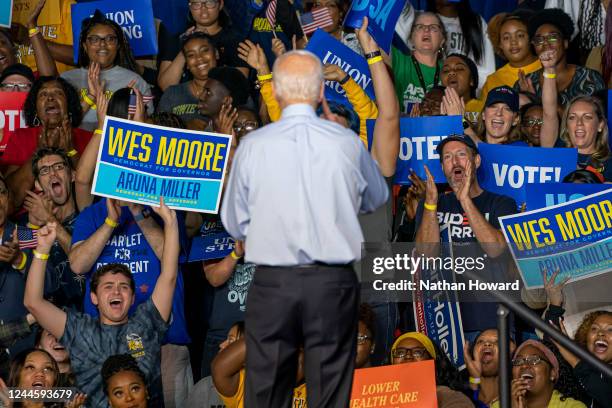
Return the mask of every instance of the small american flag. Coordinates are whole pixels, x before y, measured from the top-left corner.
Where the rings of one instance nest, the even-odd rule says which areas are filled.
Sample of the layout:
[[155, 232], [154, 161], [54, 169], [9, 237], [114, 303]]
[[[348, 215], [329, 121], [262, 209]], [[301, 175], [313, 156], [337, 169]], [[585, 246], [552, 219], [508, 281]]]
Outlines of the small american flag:
[[19, 249], [35, 248], [37, 245], [37, 231], [26, 227], [17, 226], [17, 235], [19, 242]]
[[[133, 93], [130, 96], [130, 100], [128, 108], [128, 114], [135, 114], [136, 112], [137, 95]], [[151, 96], [143, 95], [143, 101], [145, 105], [148, 103], [153, 100], [153, 96]]]
[[306, 35], [313, 33], [317, 28], [323, 28], [333, 24], [333, 21], [329, 9], [326, 7], [322, 7], [310, 12], [304, 14], [300, 16], [300, 21], [303, 30]]
[[266, 18], [268, 21], [271, 27], [273, 32], [275, 31], [276, 21], [276, 16], [277, 0], [271, 0], [266, 11]]

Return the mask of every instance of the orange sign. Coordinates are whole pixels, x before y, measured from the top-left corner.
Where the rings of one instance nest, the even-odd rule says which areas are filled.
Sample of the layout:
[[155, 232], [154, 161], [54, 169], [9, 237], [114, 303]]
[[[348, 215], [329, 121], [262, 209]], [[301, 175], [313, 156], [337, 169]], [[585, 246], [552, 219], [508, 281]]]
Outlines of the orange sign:
[[355, 370], [350, 404], [349, 408], [437, 408], [435, 376], [435, 368], [433, 360], [419, 362], [362, 369]]

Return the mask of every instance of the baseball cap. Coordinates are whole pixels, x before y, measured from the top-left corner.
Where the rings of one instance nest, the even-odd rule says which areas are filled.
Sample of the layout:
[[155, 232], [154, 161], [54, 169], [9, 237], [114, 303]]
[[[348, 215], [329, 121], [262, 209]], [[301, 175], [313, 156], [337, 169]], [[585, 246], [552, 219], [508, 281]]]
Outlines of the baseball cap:
[[460, 142], [464, 144], [470, 148], [476, 153], [478, 153], [478, 149], [476, 143], [472, 139], [472, 138], [467, 135], [463, 134], [451, 134], [446, 138], [441, 141], [436, 148], [437, 153], [442, 157], [442, 151], [444, 145], [451, 141], [456, 141]]
[[17, 63], [5, 68], [5, 69], [0, 76], [0, 83], [9, 76], [14, 75], [20, 75], [28, 79], [31, 83], [35, 83], [35, 78], [32, 70], [28, 66], [18, 63]]
[[500, 86], [493, 89], [488, 93], [487, 98], [485, 103], [485, 107], [488, 107], [496, 103], [505, 103], [514, 112], [519, 112], [519, 98], [518, 93], [511, 88], [504, 85], [505, 86]]

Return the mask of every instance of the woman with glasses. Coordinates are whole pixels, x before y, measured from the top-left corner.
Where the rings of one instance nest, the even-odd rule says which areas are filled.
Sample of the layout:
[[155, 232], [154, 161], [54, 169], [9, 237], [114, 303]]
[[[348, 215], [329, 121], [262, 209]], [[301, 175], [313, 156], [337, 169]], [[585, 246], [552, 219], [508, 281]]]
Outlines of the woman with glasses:
[[35, 80], [34, 74], [28, 66], [18, 63], [5, 69], [0, 76], [0, 92], [29, 92]]
[[[513, 408], [539, 407], [562, 408], [587, 408], [582, 402], [565, 396], [554, 387], [559, 378], [559, 363], [552, 351], [539, 341], [527, 340], [518, 347], [513, 357], [512, 365], [511, 399]], [[496, 408], [500, 406], [499, 401], [495, 401], [490, 408]]]
[[583, 95], [592, 95], [606, 87], [600, 74], [596, 71], [578, 65], [568, 64], [567, 59], [567, 51], [574, 29], [572, 19], [560, 9], [545, 9], [534, 15], [529, 21], [529, 37], [538, 57], [544, 52], [551, 51], [555, 53], [554, 62], [554, 73], [545, 74], [544, 70], [539, 70], [527, 75], [521, 75], [519, 80], [514, 87], [518, 90], [534, 93], [538, 98], [542, 98], [542, 91], [543, 81], [546, 75], [552, 75], [551, 79], [555, 79], [561, 104], [564, 108], [573, 98]]
[[149, 114], [153, 113], [153, 107], [150, 87], [142, 77], [136, 73], [138, 69], [129, 45], [121, 27], [97, 9], [93, 17], [84, 20], [80, 34], [79, 45], [78, 64], [80, 68], [64, 72], [61, 76], [73, 85], [79, 92], [81, 99], [81, 104], [84, 114], [81, 128], [91, 131], [97, 127], [97, 121], [96, 106], [98, 94], [104, 90], [109, 98], [117, 90], [128, 86], [132, 81], [144, 96]]
[[366, 303], [362, 303], [359, 307], [358, 334], [357, 337], [357, 348], [355, 368], [366, 368], [371, 366], [371, 357], [375, 351], [375, 339], [376, 317], [370, 305]]
[[209, 36], [212, 45], [218, 52], [218, 65], [236, 67], [246, 76], [248, 75], [248, 67], [237, 55], [238, 44], [243, 40], [232, 27], [228, 16], [224, 10], [224, 0], [188, 0], [189, 9], [188, 22], [190, 26], [187, 31], [177, 38], [175, 46], [176, 52], [173, 61], [162, 61], [159, 68], [158, 85], [164, 91], [169, 87], [189, 79], [189, 73], [184, 75], [187, 62], [185, 53], [181, 51], [180, 43], [193, 32], [200, 32]]
[[409, 38], [413, 48], [412, 55], [403, 54], [398, 48], [392, 48], [392, 65], [395, 78], [395, 87], [397, 96], [400, 102], [400, 108], [403, 113], [410, 113], [414, 104], [422, 102], [427, 92], [440, 83], [440, 79], [444, 47], [446, 43], [446, 30], [437, 14], [429, 12], [418, 12], [411, 27]]
[[540, 147], [540, 134], [543, 123], [543, 108], [541, 104], [530, 103], [520, 108], [521, 125], [520, 126], [523, 137], [528, 142], [530, 146], [536, 147]]

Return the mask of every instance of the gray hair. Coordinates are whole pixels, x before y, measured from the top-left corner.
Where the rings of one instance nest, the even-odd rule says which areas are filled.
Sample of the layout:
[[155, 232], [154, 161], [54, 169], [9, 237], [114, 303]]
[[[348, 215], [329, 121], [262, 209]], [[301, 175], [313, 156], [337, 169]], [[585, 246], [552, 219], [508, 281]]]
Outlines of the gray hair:
[[308, 51], [302, 50], [294, 50], [284, 54], [276, 59], [273, 68], [273, 82], [275, 94], [278, 99], [295, 101], [318, 102], [320, 95], [322, 85], [324, 80], [323, 69], [320, 59], [314, 54]]

